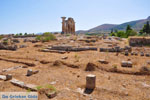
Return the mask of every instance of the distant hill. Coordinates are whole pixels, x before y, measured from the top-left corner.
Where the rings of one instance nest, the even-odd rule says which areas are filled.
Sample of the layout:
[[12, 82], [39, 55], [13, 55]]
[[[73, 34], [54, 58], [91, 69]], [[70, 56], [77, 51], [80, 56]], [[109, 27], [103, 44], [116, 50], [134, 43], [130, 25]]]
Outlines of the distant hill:
[[104, 31], [105, 30], [106, 31], [110, 30], [118, 25], [112, 24], [102, 24], [104, 25], [100, 25], [96, 27], [89, 30], [87, 31], [91, 32], [95, 32]]
[[129, 25], [136, 31], [138, 31], [142, 29], [144, 24], [146, 24], [147, 20], [148, 21], [150, 22], [150, 16], [146, 19], [144, 19], [132, 21], [123, 23], [118, 25], [114, 24], [103, 24], [88, 30], [83, 31], [85, 30], [80, 30], [76, 32], [79, 33], [106, 33], [111, 32], [112, 29], [123, 30], [125, 30], [127, 26], [128, 25]]

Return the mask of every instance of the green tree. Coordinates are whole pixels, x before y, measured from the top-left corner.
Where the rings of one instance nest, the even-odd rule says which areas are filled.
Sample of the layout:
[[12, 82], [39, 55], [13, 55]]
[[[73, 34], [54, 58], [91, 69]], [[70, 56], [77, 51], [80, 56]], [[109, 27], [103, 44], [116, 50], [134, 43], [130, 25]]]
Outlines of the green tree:
[[111, 33], [113, 33], [113, 29], [111, 29]]
[[17, 36], [19, 36], [18, 32], [16, 35]]
[[26, 32], [24, 35], [28, 35]]
[[149, 21], [147, 21], [146, 28], [146, 33], [149, 34], [150, 34], [150, 28]]
[[20, 36], [22, 36], [22, 33], [19, 33]]
[[115, 33], [119, 32], [117, 31], [119, 30], [115, 29]]
[[133, 36], [137, 35], [137, 32], [132, 29], [130, 25], [127, 25], [126, 32], [126, 37]]
[[146, 25], [145, 23], [142, 29], [140, 31], [141, 34], [146, 33], [146, 34], [150, 34], [150, 28], [149, 21], [147, 21]]
[[129, 25], [127, 25], [126, 32], [132, 30], [131, 26]]

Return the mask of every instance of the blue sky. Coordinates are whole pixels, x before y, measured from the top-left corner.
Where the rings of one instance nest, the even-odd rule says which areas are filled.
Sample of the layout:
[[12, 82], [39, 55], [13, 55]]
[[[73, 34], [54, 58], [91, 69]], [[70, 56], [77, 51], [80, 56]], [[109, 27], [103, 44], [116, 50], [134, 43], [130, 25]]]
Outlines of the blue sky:
[[118, 24], [125, 22], [134, 20], [147, 18], [150, 14], [150, 0], [0, 0], [0, 34], [13, 33], [18, 33], [22, 32], [23, 33], [28, 32], [26, 33], [31, 33], [55, 31], [61, 31], [61, 16], [72, 17], [73, 17], [76, 23], [76, 30], [86, 30], [105, 23]]

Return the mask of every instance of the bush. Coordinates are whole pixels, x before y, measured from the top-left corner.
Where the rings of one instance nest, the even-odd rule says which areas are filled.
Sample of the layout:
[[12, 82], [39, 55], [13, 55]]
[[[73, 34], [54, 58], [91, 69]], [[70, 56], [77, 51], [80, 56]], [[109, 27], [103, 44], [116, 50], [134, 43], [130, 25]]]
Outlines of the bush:
[[115, 36], [117, 35], [113, 32], [114, 33], [110, 33], [110, 36]]
[[0, 41], [3, 37], [4, 36], [0, 36]]
[[40, 35], [36, 37], [36, 40], [39, 40], [43, 42], [48, 42], [52, 40], [56, 40], [56, 37], [52, 34], [50, 32], [47, 32], [43, 33], [43, 35]]
[[116, 32], [118, 33], [111, 33], [110, 36], [115, 36], [123, 38], [128, 38], [129, 36], [133, 36], [138, 35], [136, 34], [138, 33], [133, 30], [128, 30], [127, 32], [121, 31]]
[[123, 38], [127, 38], [127, 34], [123, 31], [118, 31], [120, 32], [117, 32], [116, 36], [119, 37]]
[[138, 33], [133, 30], [128, 30], [126, 33], [128, 38], [128, 36], [133, 36], [138, 35], [136, 34]]

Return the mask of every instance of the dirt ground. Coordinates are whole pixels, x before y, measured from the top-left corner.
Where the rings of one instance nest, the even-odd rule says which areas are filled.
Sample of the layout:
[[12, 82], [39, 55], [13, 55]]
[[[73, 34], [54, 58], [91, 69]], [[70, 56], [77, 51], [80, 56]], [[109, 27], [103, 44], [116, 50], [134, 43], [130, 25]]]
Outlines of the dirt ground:
[[[53, 41], [44, 43], [38, 42], [37, 43], [25, 42], [21, 39], [19, 40], [22, 41], [16, 45], [20, 45], [24, 44], [28, 46], [25, 48], [21, 48], [16, 51], [0, 50], [0, 75], [12, 74], [13, 78], [23, 81], [26, 83], [33, 84], [40, 86], [44, 86], [45, 85], [50, 84], [55, 87], [57, 92], [57, 96], [51, 99], [54, 100], [150, 100], [150, 75], [139, 75], [133, 74], [139, 71], [142, 66], [145, 65], [149, 67], [150, 65], [147, 65], [147, 61], [150, 61], [150, 57], [145, 57], [147, 56], [141, 57], [140, 55], [136, 56], [126, 56], [123, 54], [116, 55], [116, 53], [103, 52], [95, 51], [91, 51], [71, 52], [63, 54], [47, 52], [41, 52], [40, 50], [50, 45], [63, 44], [78, 46], [86, 46], [99, 47], [97, 48], [104, 47], [108, 47], [108, 44], [116, 44], [119, 46], [123, 47], [128, 44], [126, 39], [122, 40], [112, 40], [97, 38], [97, 42], [88, 43], [78, 40], [81, 36], [76, 37], [71, 37], [74, 39], [70, 39], [70, 37], [57, 37], [58, 39], [57, 41]], [[86, 79], [86, 75], [91, 74], [96, 75], [96, 87], [91, 94], [85, 94], [80, 91], [85, 89]], [[15, 91], [20, 92], [28, 90], [15, 86], [8, 81], [0, 80], [0, 92], [13, 92]], [[121, 67], [121, 61], [126, 60], [129, 60], [133, 62], [133, 68], [127, 68]], [[89, 62], [93, 63], [97, 66], [95, 71], [85, 71], [86, 66]], [[39, 70], [39, 73], [33, 75], [27, 78], [26, 74], [28, 69]], [[2, 72], [3, 69], [11, 68], [16, 66], [27, 66], [27, 68], [21, 68], [5, 72]], [[146, 52], [149, 52], [150, 47], [134, 47], [133, 50], [136, 51], [141, 51], [146, 50]], [[39, 93], [39, 100], [49, 100], [46, 95]], [[110, 63], [107, 64], [102, 64], [97, 61], [100, 59], [104, 59]], [[116, 66], [119, 72], [113, 72], [109, 70]], [[61, 63], [56, 66], [53, 65], [55, 61], [61, 62], [65, 62], [66, 64]], [[32, 63], [36, 66], [29, 66], [25, 64], [21, 63], [22, 62]], [[75, 65], [80, 68], [72, 68], [69, 64]], [[62, 57], [66, 57], [67, 55], [68, 59], [62, 59]], [[42, 61], [48, 62], [45, 65]], [[11, 61], [19, 61], [18, 63]]]

